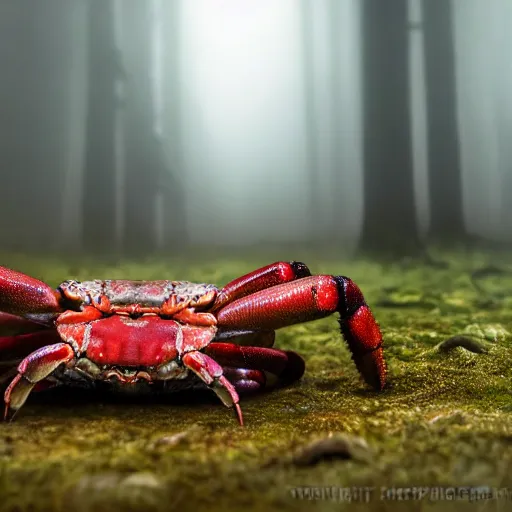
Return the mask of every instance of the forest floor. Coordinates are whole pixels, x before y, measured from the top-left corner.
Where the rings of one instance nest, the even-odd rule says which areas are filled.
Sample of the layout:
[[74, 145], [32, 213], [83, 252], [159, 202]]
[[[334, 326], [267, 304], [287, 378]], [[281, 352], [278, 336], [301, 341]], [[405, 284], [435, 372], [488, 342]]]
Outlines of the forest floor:
[[[311, 251], [278, 251], [269, 258], [261, 254], [215, 256], [208, 261], [152, 259], [141, 263], [80, 261], [71, 263], [51, 258], [36, 259], [13, 254], [1, 255], [0, 264], [23, 271], [55, 285], [67, 278], [185, 279], [220, 284], [276, 259], [298, 259], [307, 263], [314, 273], [347, 274], [360, 286], [382, 328], [390, 383], [381, 394], [365, 388], [340, 337], [335, 317], [285, 328], [278, 333], [276, 347], [296, 350], [306, 358], [307, 372], [295, 385], [241, 400], [246, 426], [240, 428], [234, 414], [207, 393], [163, 400], [117, 400], [104, 396], [57, 390], [32, 395], [12, 423], [0, 425], [0, 510], [22, 511], [193, 510], [394, 510], [510, 510], [512, 500], [512, 255], [480, 252], [436, 253], [435, 258], [448, 264], [446, 269], [407, 260], [385, 265], [370, 260], [312, 256]], [[459, 488], [471, 486], [466, 495], [453, 502], [450, 487]], [[486, 495], [502, 488], [501, 495]]]

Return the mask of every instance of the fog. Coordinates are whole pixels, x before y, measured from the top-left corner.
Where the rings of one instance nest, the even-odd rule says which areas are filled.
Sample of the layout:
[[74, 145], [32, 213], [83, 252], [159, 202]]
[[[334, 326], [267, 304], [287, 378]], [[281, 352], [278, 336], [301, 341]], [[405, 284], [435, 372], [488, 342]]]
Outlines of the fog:
[[388, 0], [384, 11], [380, 0], [4, 0], [0, 1], [0, 247], [7, 250], [148, 254], [198, 245], [237, 247], [282, 244], [331, 244], [348, 249], [392, 250], [403, 254], [431, 241], [464, 241], [472, 236], [505, 243], [511, 242], [512, 207], [508, 198], [512, 190], [512, 61], [508, 55], [511, 45], [512, 3], [508, 0], [438, 0]]

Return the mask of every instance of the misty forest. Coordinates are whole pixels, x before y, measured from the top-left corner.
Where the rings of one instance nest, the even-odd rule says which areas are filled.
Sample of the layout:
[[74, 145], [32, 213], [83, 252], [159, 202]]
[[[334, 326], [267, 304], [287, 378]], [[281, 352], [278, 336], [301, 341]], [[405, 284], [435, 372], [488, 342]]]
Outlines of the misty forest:
[[276, 511], [339, 511], [349, 500], [373, 511], [444, 510], [476, 510], [476, 499], [496, 510], [508, 510], [512, 499], [512, 364], [512, 58], [512, 0], [0, 0], [0, 402], [5, 422], [0, 420], [0, 512], [145, 510]]
[[507, 136], [512, 128], [512, 107], [508, 98], [512, 85], [512, 64], [508, 56], [507, 30], [512, 14], [509, 0], [495, 0], [488, 4], [479, 0], [368, 2], [355, 0], [165, 1], [10, 0], [0, 3], [1, 120], [0, 155], [2, 186], [0, 233], [3, 248], [23, 250], [118, 252], [126, 254], [163, 249], [177, 251], [186, 244], [231, 246], [315, 242], [401, 253], [413, 251], [426, 240], [449, 241], [474, 237], [509, 242], [512, 214], [508, 195], [512, 181], [512, 156]]

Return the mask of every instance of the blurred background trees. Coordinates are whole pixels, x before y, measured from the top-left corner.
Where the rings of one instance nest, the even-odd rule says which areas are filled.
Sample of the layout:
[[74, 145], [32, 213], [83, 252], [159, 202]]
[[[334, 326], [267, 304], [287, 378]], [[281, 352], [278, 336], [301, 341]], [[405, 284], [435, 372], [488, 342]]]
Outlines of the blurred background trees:
[[431, 1], [427, 0], [259, 0], [170, 0], [44, 0], [6, 0], [0, 4], [0, 177], [0, 234], [3, 249], [108, 253], [134, 255], [173, 250], [189, 245], [252, 246], [312, 243], [398, 256], [416, 253], [429, 241], [453, 244], [473, 236], [509, 243], [511, 226], [512, 151], [508, 135], [512, 130], [512, 62], [508, 57], [512, 4], [506, 0], [493, 0], [492, 5], [476, 0]]

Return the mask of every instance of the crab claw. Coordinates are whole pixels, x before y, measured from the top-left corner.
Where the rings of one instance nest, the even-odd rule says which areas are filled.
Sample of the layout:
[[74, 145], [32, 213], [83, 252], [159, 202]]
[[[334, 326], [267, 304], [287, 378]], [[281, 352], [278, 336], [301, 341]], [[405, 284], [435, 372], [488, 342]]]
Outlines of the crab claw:
[[0, 311], [0, 336], [11, 336], [21, 334], [29, 333], [46, 328], [49, 324], [50, 318], [45, 319], [43, 315], [38, 318], [28, 317], [22, 317], [3, 312]]
[[344, 319], [341, 315], [339, 320], [341, 331], [350, 349], [355, 365], [366, 382], [376, 390], [381, 390], [385, 387], [386, 381], [386, 367], [383, 353], [382, 340], [382, 335], [370, 309], [366, 304], [362, 304], [350, 317]]
[[47, 313], [57, 313], [63, 310], [60, 304], [60, 294], [45, 283], [22, 273], [2, 267], [0, 267], [0, 311], [24, 317]]
[[322, 318], [338, 311], [341, 330], [351, 352], [355, 365], [366, 382], [376, 390], [382, 390], [386, 383], [386, 366], [383, 355], [382, 336], [378, 325], [358, 286], [350, 279], [344, 276], [319, 275], [302, 278], [270, 287], [238, 299], [221, 308], [217, 316], [219, 328], [228, 329], [276, 329], [298, 323]]

